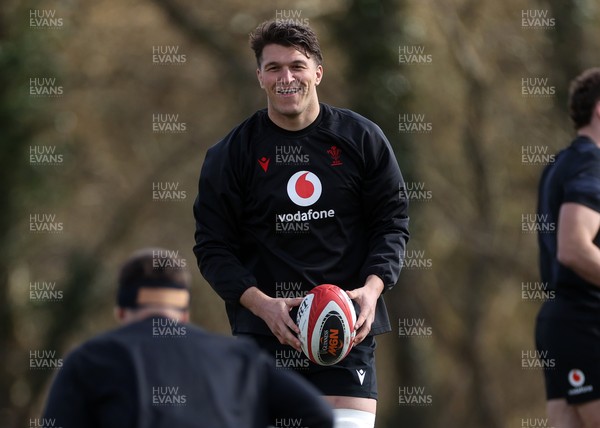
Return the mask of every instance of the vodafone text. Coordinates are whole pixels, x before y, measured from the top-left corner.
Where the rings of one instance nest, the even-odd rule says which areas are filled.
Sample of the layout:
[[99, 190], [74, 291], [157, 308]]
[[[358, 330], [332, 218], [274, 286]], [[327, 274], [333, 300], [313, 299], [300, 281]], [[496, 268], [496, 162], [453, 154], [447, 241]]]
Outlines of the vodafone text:
[[304, 212], [298, 211], [294, 213], [280, 214], [276, 214], [276, 219], [275, 224], [276, 232], [280, 233], [284, 232], [291, 233], [306, 233], [310, 231], [309, 220], [318, 220], [330, 218], [335, 218], [335, 210], [332, 209], [328, 210], [321, 210], [317, 211], [310, 209]]
[[306, 212], [297, 211], [296, 213], [280, 214], [276, 214], [276, 218], [278, 222], [304, 221], [316, 220], [335, 217], [335, 210], [331, 209], [329, 210], [325, 210], [315, 211], [310, 209]]

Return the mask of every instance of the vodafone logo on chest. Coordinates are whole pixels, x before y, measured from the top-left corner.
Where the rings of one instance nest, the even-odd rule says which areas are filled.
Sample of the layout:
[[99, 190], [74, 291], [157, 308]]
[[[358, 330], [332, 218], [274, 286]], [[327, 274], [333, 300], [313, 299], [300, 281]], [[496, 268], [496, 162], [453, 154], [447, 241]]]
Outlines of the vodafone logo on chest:
[[299, 208], [296, 212], [278, 213], [275, 214], [275, 229], [276, 233], [309, 233], [311, 229], [310, 222], [335, 218], [335, 210], [330, 208], [326, 209], [315, 210], [310, 207], [318, 201], [322, 195], [323, 189], [321, 181], [317, 175], [309, 171], [303, 170], [293, 173], [288, 180], [286, 186], [286, 191], [289, 198]]
[[310, 206], [319, 200], [322, 193], [322, 185], [320, 180], [314, 173], [307, 171], [298, 171], [289, 178], [287, 185], [287, 192], [289, 197], [296, 205], [304, 207]]

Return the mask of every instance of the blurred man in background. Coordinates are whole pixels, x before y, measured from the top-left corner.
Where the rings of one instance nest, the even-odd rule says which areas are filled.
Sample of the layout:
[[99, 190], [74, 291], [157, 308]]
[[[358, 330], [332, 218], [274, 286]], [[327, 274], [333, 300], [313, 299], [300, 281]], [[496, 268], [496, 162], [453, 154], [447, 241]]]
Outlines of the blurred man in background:
[[53, 426], [65, 428], [100, 427], [229, 427], [233, 428], [248, 427], [285, 426], [289, 420], [300, 421], [303, 427], [332, 427], [333, 416], [329, 407], [319, 396], [316, 389], [295, 374], [274, 369], [267, 355], [262, 353], [253, 343], [211, 334], [189, 324], [190, 275], [166, 249], [147, 249], [134, 254], [122, 267], [119, 277], [116, 316], [123, 326], [94, 338], [80, 346], [67, 357], [51, 388], [43, 419]]
[[[407, 199], [400, 196], [404, 183], [396, 158], [387, 139], [378, 126], [352, 111], [336, 108], [319, 102], [316, 90], [323, 77], [322, 55], [317, 37], [310, 27], [291, 22], [270, 21], [262, 24], [251, 34], [251, 46], [256, 56], [258, 82], [266, 94], [268, 108], [256, 112], [207, 152], [199, 180], [199, 191], [194, 207], [196, 222], [196, 245], [194, 249], [202, 274], [225, 302], [233, 334], [250, 336], [265, 349], [282, 360], [281, 366], [300, 368], [302, 374], [314, 384], [335, 408], [336, 428], [367, 428], [374, 427], [377, 393], [374, 353], [376, 344], [373, 336], [392, 330], [381, 293], [392, 288], [398, 280], [408, 236]], [[345, 290], [358, 307], [355, 346], [344, 360], [333, 366], [323, 367], [308, 361], [300, 362], [299, 330], [289, 313], [313, 287], [325, 283], [335, 284]]]
[[554, 163], [546, 167], [541, 178], [538, 205], [538, 221], [558, 227], [539, 229], [555, 231], [539, 234], [541, 279], [550, 289], [555, 291], [555, 298], [545, 302], [537, 318], [536, 337], [538, 352], [551, 362], [545, 370], [545, 378], [549, 426], [560, 428], [600, 427], [600, 170], [600, 68], [586, 70], [571, 83], [569, 98], [570, 115], [578, 134], [569, 147], [558, 154]]

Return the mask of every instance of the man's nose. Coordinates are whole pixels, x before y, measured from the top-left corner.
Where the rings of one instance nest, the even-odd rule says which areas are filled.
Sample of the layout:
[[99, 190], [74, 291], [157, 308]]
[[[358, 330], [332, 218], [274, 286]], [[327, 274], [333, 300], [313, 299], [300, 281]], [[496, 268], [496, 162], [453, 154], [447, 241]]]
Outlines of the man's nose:
[[281, 71], [280, 78], [279, 76], [280, 83], [286, 85], [292, 83], [295, 79], [294, 74], [293, 74], [291, 69], [287, 67], [283, 67]]

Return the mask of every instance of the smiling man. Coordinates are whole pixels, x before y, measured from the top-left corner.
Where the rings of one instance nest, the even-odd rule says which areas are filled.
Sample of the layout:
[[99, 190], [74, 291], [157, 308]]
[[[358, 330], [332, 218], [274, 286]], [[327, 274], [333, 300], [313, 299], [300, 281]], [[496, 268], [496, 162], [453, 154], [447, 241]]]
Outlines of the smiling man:
[[[352, 111], [332, 107], [319, 102], [317, 88], [323, 77], [322, 55], [315, 33], [308, 26], [270, 21], [260, 25], [249, 38], [256, 56], [258, 81], [267, 98], [267, 108], [252, 115], [207, 152], [200, 177], [198, 194], [194, 207], [196, 229], [194, 250], [202, 274], [225, 302], [233, 334], [250, 337], [274, 356], [278, 367], [296, 369], [317, 387], [335, 409], [336, 428], [373, 427], [376, 413], [377, 385], [374, 356], [375, 344], [374, 336], [391, 330], [382, 294], [397, 283], [408, 235], [407, 200], [400, 195], [405, 183], [389, 143], [378, 126]], [[314, 287], [323, 283], [335, 284], [346, 290], [359, 313], [354, 348], [344, 360], [333, 366], [324, 367], [311, 363], [301, 352], [293, 315], [303, 296]]]
[[[311, 58], [294, 47], [274, 44], [269, 44], [262, 47], [261, 61], [265, 63], [257, 69], [257, 74], [260, 85], [266, 92], [268, 101], [268, 110], [270, 119], [281, 128], [296, 131], [306, 128], [317, 119], [320, 109], [316, 89], [320, 82], [323, 74], [320, 55], [316, 58]], [[263, 44], [262, 40], [257, 40], [257, 44]]]

